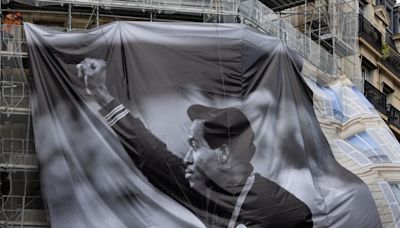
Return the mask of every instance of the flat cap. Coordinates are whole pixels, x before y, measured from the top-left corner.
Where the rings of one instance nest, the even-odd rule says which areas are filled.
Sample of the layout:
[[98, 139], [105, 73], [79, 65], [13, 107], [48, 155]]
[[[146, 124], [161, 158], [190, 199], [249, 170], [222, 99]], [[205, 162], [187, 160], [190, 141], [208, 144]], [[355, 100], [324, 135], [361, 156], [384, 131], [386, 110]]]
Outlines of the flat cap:
[[204, 106], [196, 104], [189, 107], [187, 111], [188, 116], [192, 121], [196, 119], [204, 120], [203, 133], [204, 138], [212, 149], [218, 148], [224, 144], [228, 145], [233, 156], [245, 162], [249, 162], [254, 154], [254, 146], [253, 142], [254, 138], [254, 133], [248, 119], [242, 111], [235, 107], [231, 107], [222, 109]]

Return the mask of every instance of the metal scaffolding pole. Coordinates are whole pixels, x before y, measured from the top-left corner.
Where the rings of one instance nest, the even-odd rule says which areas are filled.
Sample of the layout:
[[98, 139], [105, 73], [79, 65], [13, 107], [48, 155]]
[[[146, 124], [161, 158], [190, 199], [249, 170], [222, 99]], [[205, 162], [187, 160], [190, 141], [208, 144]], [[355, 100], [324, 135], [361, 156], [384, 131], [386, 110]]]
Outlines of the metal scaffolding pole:
[[72, 5], [70, 2], [68, 5], [68, 13], [67, 26], [67, 30], [68, 32], [72, 31]]
[[96, 27], [99, 27], [99, 7], [97, 4], [96, 9]]

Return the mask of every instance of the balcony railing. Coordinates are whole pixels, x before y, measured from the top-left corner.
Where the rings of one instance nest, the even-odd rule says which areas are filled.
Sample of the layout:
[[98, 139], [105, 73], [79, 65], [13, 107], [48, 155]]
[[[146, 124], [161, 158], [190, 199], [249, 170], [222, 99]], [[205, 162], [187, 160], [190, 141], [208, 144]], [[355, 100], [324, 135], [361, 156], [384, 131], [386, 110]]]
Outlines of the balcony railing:
[[372, 103], [377, 110], [386, 115], [387, 115], [386, 96], [385, 94], [384, 94], [367, 81], [365, 81], [364, 84], [364, 94], [367, 99]]
[[379, 31], [379, 30], [374, 27], [369, 21], [360, 14], [359, 15], [359, 30], [358, 35], [369, 43], [377, 50], [380, 52], [382, 48], [382, 35]]
[[400, 128], [400, 111], [391, 105], [390, 104], [388, 111], [388, 122], [398, 128]]
[[383, 59], [382, 63], [388, 68], [399, 78], [400, 78], [400, 54], [392, 48], [389, 45], [388, 49], [389, 51], [388, 55], [383, 57]]

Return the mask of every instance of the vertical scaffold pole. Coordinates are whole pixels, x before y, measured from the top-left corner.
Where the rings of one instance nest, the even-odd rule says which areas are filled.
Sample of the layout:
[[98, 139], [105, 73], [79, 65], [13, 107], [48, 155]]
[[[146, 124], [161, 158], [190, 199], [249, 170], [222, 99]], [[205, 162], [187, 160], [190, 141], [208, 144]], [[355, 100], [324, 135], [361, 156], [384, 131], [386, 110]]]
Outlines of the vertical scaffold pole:
[[99, 5], [97, 5], [96, 8], [96, 27], [99, 27]]
[[68, 32], [72, 31], [72, 5], [70, 2], [68, 5], [68, 15], [67, 26], [67, 30]]
[[308, 5], [307, 4], [307, 0], [305, 0], [304, 9], [304, 18], [303, 16], [304, 20], [304, 33], [306, 37], [308, 35], [307, 30], [307, 16], [308, 18], [307, 12], [308, 14], [307, 9]]
[[[2, 63], [2, 58], [1, 54], [3, 39], [3, 32], [0, 33], [1, 34], [0, 37], [0, 79], [2, 75], [2, 67], [1, 69]], [[2, 1], [0, 1], [0, 11], [1, 15], [3, 15], [2, 6]], [[0, 20], [0, 27], [2, 30], [2, 22], [4, 21]]]

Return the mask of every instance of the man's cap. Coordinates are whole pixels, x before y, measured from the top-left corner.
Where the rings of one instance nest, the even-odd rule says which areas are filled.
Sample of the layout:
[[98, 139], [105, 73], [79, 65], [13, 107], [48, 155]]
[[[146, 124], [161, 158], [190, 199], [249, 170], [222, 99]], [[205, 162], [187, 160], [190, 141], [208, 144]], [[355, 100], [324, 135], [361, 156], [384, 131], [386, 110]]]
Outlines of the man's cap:
[[196, 104], [198, 105], [193, 105], [188, 108], [187, 113], [189, 117], [192, 121], [196, 119], [204, 120], [203, 133], [204, 138], [212, 149], [218, 148], [224, 144], [228, 145], [233, 156], [244, 162], [249, 162], [254, 154], [255, 150], [253, 142], [254, 138], [254, 134], [249, 121], [245, 114], [237, 108], [231, 107], [222, 109], [204, 106]]

